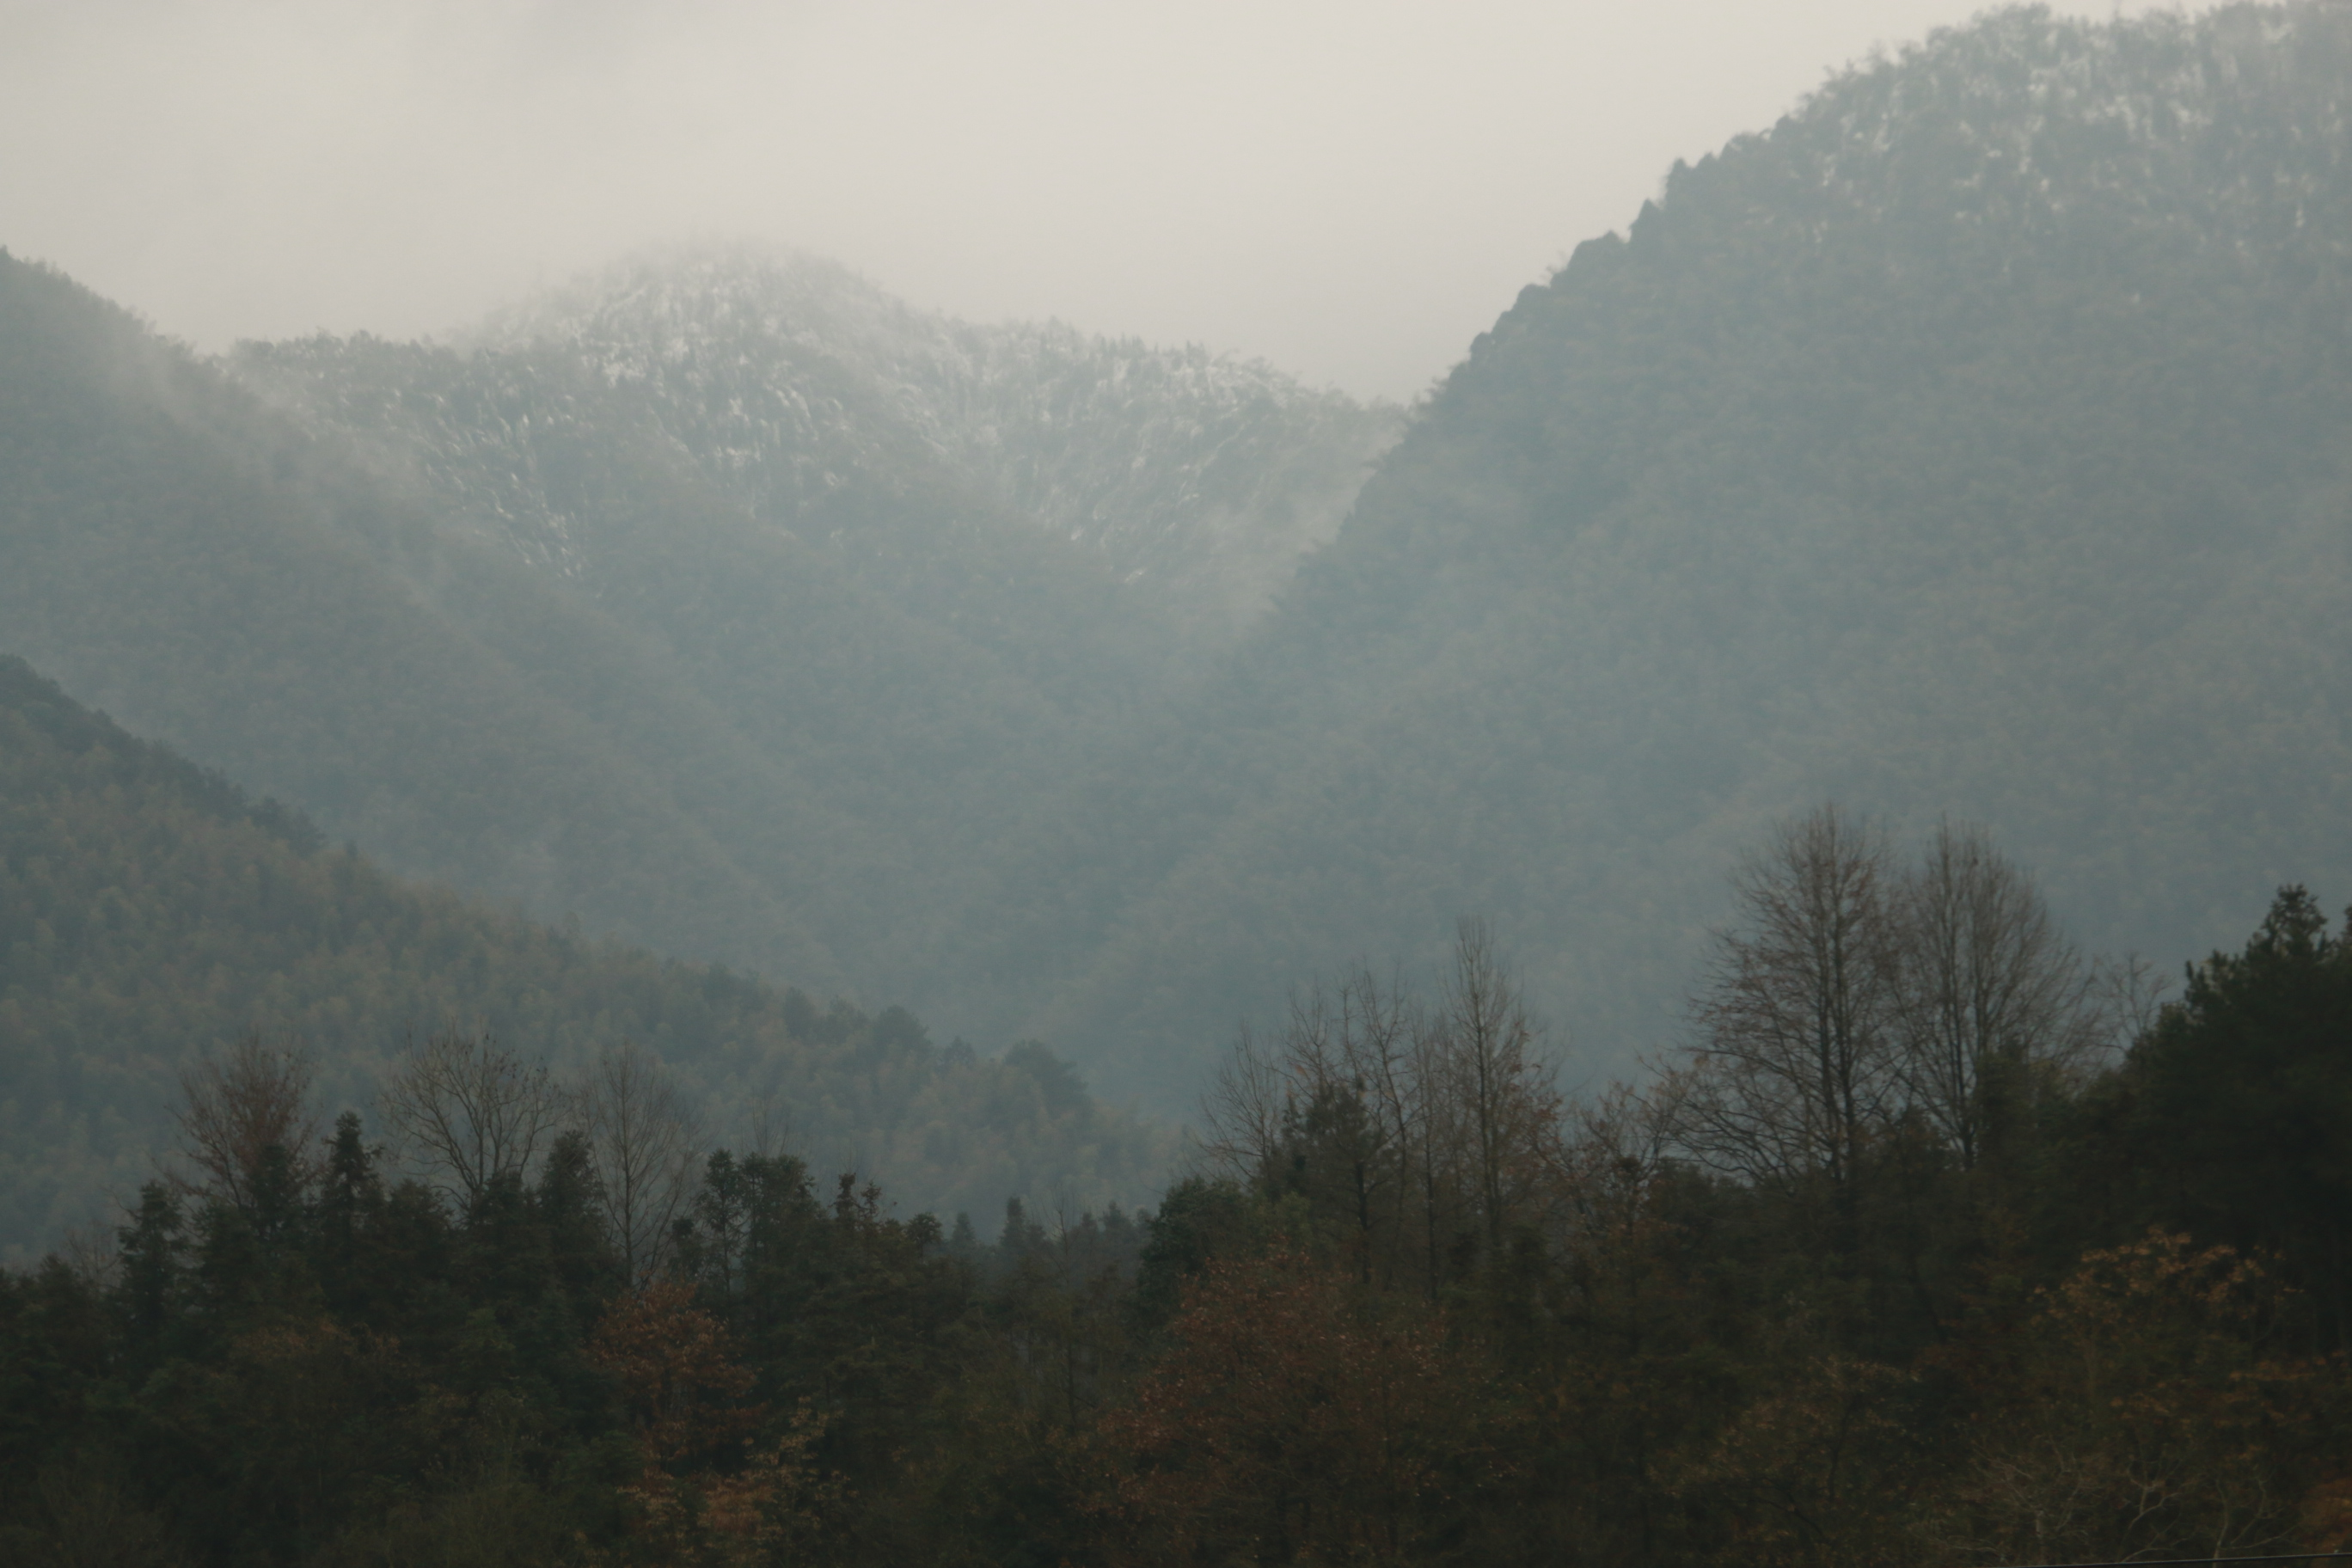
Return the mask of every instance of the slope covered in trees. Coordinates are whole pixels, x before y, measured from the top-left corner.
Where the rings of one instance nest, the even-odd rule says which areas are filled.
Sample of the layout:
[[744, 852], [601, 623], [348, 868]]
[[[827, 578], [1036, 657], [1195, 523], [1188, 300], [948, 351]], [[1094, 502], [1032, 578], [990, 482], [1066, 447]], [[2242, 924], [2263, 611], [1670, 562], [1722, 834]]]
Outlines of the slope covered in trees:
[[[626, 1265], [599, 1153], [567, 1137], [533, 1165], [457, 1191], [395, 1179], [350, 1116], [316, 1147], [255, 1142], [188, 1195], [151, 1185], [108, 1247], [0, 1277], [0, 1547], [20, 1563], [662, 1564], [1380, 1563], [1798, 1568], [2236, 1560], [2342, 1549], [2352, 1531], [2352, 1392], [2341, 1257], [2352, 946], [2293, 888], [2241, 952], [2220, 955], [2119, 1060], [2028, 1044], [1973, 1152], [1900, 1084], [1860, 1107], [1849, 1159], [1808, 1138], [1802, 1107], [1769, 1095], [1757, 1109], [1797, 1157], [1735, 1173], [1701, 1155], [1688, 1079], [1575, 1098], [1536, 1060], [1508, 973], [1475, 928], [1433, 992], [1359, 976], [1231, 1060], [1214, 1171], [1178, 1185], [1142, 1224], [1115, 1212], [1045, 1226], [1013, 1211], [994, 1245], [886, 1215], [874, 1194], [819, 1184], [789, 1154], [709, 1151], [657, 1267]], [[1875, 853], [1833, 816], [1797, 825], [1766, 850], [1751, 891]], [[1931, 854], [1895, 926], [1927, 931], [1940, 873]], [[1980, 841], [1961, 883], [2031, 895]], [[1728, 947], [1770, 945], [1779, 915], [1751, 900]], [[2274, 1140], [2279, 1089], [2309, 1111]]]
[[2010, 10], [1836, 78], [1778, 125], [1674, 173], [1627, 233], [1592, 240], [1505, 314], [1432, 398], [1224, 684], [1122, 764], [1127, 788], [1077, 803], [1038, 837], [1089, 847], [1114, 826], [1129, 835], [1116, 871], [1055, 907], [1087, 911], [1051, 938], [1083, 957], [1030, 1027], [1075, 1044], [1150, 1020], [1131, 1048], [1181, 1075], [1242, 999], [1350, 952], [1430, 952], [1462, 911], [1487, 913], [1521, 950], [1544, 1010], [1603, 1060], [1674, 1037], [1680, 983], [1720, 904], [1712, 868], [1765, 818], [1824, 795], [1922, 826], [1944, 813], [1991, 824], [2095, 946], [2168, 952], [2212, 946], [2254, 916], [2275, 880], [2352, 876], [2336, 800], [2352, 764], [2341, 626], [2352, 609], [2352, 18], [2340, 6], [2294, 5], [2096, 25]]
[[[862, 483], [908, 490], [927, 458], [1006, 513], [971, 524], [1033, 529], [1076, 546], [1196, 640], [1213, 644], [1254, 621], [1303, 555], [1335, 533], [1371, 460], [1396, 435], [1399, 413], [1305, 387], [1264, 363], [1090, 336], [1056, 323], [975, 325], [918, 311], [818, 259], [724, 253], [689, 254], [615, 268], [503, 313], [476, 335], [464, 370], [475, 383], [510, 386], [509, 355], [562, 355], [580, 364], [758, 515], [790, 525], [827, 490]], [[310, 374], [313, 409], [361, 427], [387, 417], [426, 454], [480, 439], [474, 430], [418, 428], [385, 407], [358, 408], [341, 388], [369, 345], [323, 342], [251, 348], [240, 363], [256, 376], [298, 364]], [[530, 412], [541, 427], [578, 415], [542, 405]]]
[[228, 375], [153, 339], [128, 317], [39, 268], [0, 261], [0, 437], [11, 454], [0, 515], [0, 643], [188, 753], [290, 801], [396, 867], [650, 944], [808, 984], [930, 1005], [971, 982], [961, 928], [999, 895], [1000, 847], [1037, 802], [1199, 673], [1340, 514], [1397, 416], [1301, 388], [1262, 366], [1089, 339], [1060, 328], [973, 328], [915, 313], [822, 265], [730, 258], [629, 269], [502, 323], [467, 352], [364, 340], [249, 346]]
[[[1303, 554], [1331, 533], [1398, 417], [1202, 351], [1160, 352], [1053, 327], [976, 327], [917, 312], [824, 263], [747, 255], [688, 255], [623, 268], [515, 310], [460, 349], [359, 339], [245, 345], [236, 374], [312, 429], [353, 442], [381, 478], [430, 507], [445, 526], [506, 552], [679, 669], [744, 747], [771, 757], [809, 801], [786, 885], [858, 984], [921, 1003], [953, 998], [969, 975], [960, 925], [997, 894], [998, 847], [1030, 806], [1173, 693], [1263, 610]], [[766, 803], [726, 798], [727, 837]]]
[[[677, 669], [595, 611], [398, 497], [129, 317], [48, 270], [0, 257], [0, 650], [24, 658], [134, 729], [310, 814], [333, 838], [355, 838], [405, 871], [523, 900], [551, 919], [577, 911], [593, 931], [617, 930], [695, 956], [753, 966], [828, 993], [847, 984], [835, 959], [800, 921], [798, 855], [826, 837], [789, 774], [740, 744]], [[741, 807], [709, 819], [717, 800]]]
[[352, 848], [325, 847], [308, 820], [269, 803], [257, 807], [223, 781], [84, 710], [18, 660], [0, 658], [0, 1255], [20, 1259], [74, 1224], [101, 1223], [152, 1171], [182, 1074], [251, 1034], [311, 1053], [321, 1090], [340, 1105], [372, 1106], [381, 1075], [413, 1045], [448, 1028], [486, 1031], [519, 1053], [574, 1072], [601, 1052], [631, 1041], [671, 1064], [687, 1100], [730, 1140], [783, 1135], [819, 1163], [888, 1180], [894, 1197], [930, 1209], [992, 1214], [1009, 1194], [1049, 1204], [1133, 1202], [1158, 1183], [1170, 1152], [1165, 1136], [1091, 1101], [1066, 1065], [1034, 1046], [986, 1059], [959, 1042], [941, 1048], [905, 1010], [828, 1006], [709, 964], [670, 962], [390, 877]]

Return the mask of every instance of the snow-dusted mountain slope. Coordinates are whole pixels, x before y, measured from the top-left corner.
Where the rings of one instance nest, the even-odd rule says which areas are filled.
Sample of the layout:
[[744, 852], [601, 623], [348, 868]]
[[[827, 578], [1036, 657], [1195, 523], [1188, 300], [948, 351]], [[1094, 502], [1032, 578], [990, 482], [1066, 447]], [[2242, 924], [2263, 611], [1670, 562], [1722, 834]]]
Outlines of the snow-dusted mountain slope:
[[605, 491], [580, 471], [551, 471], [551, 449], [578, 433], [602, 452], [667, 452], [750, 514], [786, 531], [808, 528], [845, 489], [932, 498], [940, 526], [1027, 525], [1172, 607], [1183, 625], [1214, 640], [1256, 616], [1304, 554], [1333, 535], [1372, 462], [1401, 427], [1400, 414], [1306, 387], [1261, 363], [1090, 336], [1054, 323], [978, 326], [912, 309], [829, 262], [737, 250], [678, 255], [622, 266], [501, 314], [450, 349], [326, 339], [245, 348], [236, 363], [247, 378], [304, 416], [359, 437], [538, 562], [572, 575], [585, 570]]

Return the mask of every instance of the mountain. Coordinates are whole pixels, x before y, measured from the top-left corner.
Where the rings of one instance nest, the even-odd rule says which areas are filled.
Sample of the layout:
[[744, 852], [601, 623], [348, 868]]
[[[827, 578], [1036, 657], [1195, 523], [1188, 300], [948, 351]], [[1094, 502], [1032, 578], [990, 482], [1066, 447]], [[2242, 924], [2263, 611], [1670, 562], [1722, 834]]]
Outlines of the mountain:
[[1279, 1010], [1286, 986], [1355, 958], [1433, 960], [1464, 913], [1488, 917], [1581, 1077], [1668, 1044], [1729, 868], [1772, 819], [1830, 796], [1911, 833], [1947, 815], [1986, 824], [2092, 945], [2178, 954], [2234, 941], [2284, 881], [2352, 882], [2336, 806], [2352, 766], [2344, 730], [2352, 244], [2352, 16], [2301, 4], [2096, 24], [2009, 10], [1839, 75], [1776, 125], [1670, 174], [1656, 202], [1523, 294], [1404, 421], [1213, 355], [924, 315], [821, 263], [737, 254], [665, 257], [600, 274], [441, 345], [311, 339], [201, 363], [39, 268], [0, 263], [0, 641], [144, 732], [300, 809], [387, 863], [646, 945], [919, 1015], [984, 1044], [1043, 1038], [1112, 1092], [1181, 1111], [1236, 1020]]
[[2279, 882], [2352, 888], [2352, 840], [2342, 832], [2352, 547], [2352, 11], [2313, 4], [2094, 25], [2011, 10], [1837, 77], [1779, 124], [1673, 174], [1627, 232], [1587, 242], [1473, 345], [1367, 486], [1351, 517], [1198, 703], [1105, 772], [1139, 783], [1057, 826], [1073, 838], [1133, 829], [1110, 918], [1046, 934], [1086, 958], [1028, 1026], [1057, 1040], [1113, 1040], [1174, 1099], [1232, 1015], [1276, 1007], [1284, 983], [1355, 954], [1432, 954], [1462, 911], [1490, 916], [1585, 1074], [1673, 1042], [1706, 924], [1728, 912], [1723, 877], [1770, 819], [1830, 796], [1913, 832], [1947, 814], [1988, 824], [2089, 942], [2163, 953], [2211, 950], [2254, 920]]
[[[478, 384], [501, 384], [500, 368], [538, 349], [563, 353], [629, 403], [635, 420], [691, 457], [698, 470], [750, 510], [785, 524], [814, 510], [824, 494], [864, 479], [906, 494], [931, 464], [1014, 527], [1044, 530], [1103, 563], [1120, 584], [1140, 586], [1199, 639], [1219, 641], [1257, 618], [1305, 555], [1335, 533], [1370, 465], [1399, 432], [1400, 412], [1305, 387], [1260, 362], [1092, 336], [1055, 323], [972, 324], [912, 309], [826, 261], [749, 252], [690, 253], [618, 268], [502, 314], [472, 337], [467, 365]], [[472, 432], [408, 428], [411, 443], [428, 453], [473, 440]], [[326, 384], [352, 346], [318, 343], [307, 365]], [[332, 393], [323, 402], [348, 428], [391, 423], [362, 415]], [[247, 364], [285, 363], [299, 347], [250, 353]], [[542, 409], [540, 427], [572, 412]]]
[[[154, 339], [133, 320], [37, 267], [0, 261], [0, 438], [15, 455], [0, 511], [0, 640], [142, 730], [301, 808], [404, 872], [524, 902], [539, 913], [809, 986], [925, 1006], [955, 996], [958, 924], [994, 879], [993, 845], [1087, 751], [1181, 687], [1339, 510], [1397, 418], [1200, 353], [1154, 353], [1051, 329], [971, 330], [905, 310], [830, 268], [731, 260], [615, 275], [593, 310], [564, 300], [467, 352], [363, 340], [249, 348], [232, 374]], [[1125, 447], [1070, 433], [1105, 430], [1129, 406]], [[923, 407], [908, 389], [920, 363], [937, 367]]]
[[[0, 256], [0, 649], [26, 658], [133, 729], [310, 814], [332, 837], [358, 839], [406, 872], [523, 900], [537, 910], [794, 980], [822, 995], [845, 987], [845, 976], [793, 903], [794, 847], [821, 832], [793, 816], [800, 793], [693, 693], [677, 670], [593, 606], [378, 483], [347, 453], [312, 437], [128, 315], [49, 270]], [[760, 804], [713, 824], [715, 799]]]
[[668, 961], [389, 876], [352, 848], [329, 847], [308, 820], [268, 800], [257, 805], [226, 782], [82, 709], [20, 660], [0, 658], [0, 1257], [23, 1261], [75, 1224], [110, 1223], [108, 1198], [127, 1199], [174, 1139], [169, 1118], [181, 1070], [251, 1033], [299, 1042], [317, 1063], [323, 1110], [369, 1106], [379, 1074], [408, 1044], [444, 1028], [481, 1029], [564, 1073], [625, 1038], [657, 1051], [720, 1139], [740, 1147], [773, 1130], [821, 1171], [857, 1168], [904, 1207], [989, 1215], [1012, 1196], [1094, 1206], [1148, 1196], [1172, 1154], [1166, 1134], [1095, 1104], [1063, 1063], [1034, 1045], [985, 1059], [960, 1041], [940, 1048], [904, 1009], [820, 1008], [798, 990], [773, 988], [715, 965]]
[[[1400, 416], [1304, 388], [1259, 364], [1086, 337], [1060, 326], [977, 327], [915, 311], [826, 263], [725, 253], [673, 257], [618, 268], [499, 318], [460, 347], [330, 339], [245, 346], [234, 363], [238, 380], [318, 437], [357, 452], [379, 481], [648, 647], [790, 784], [730, 795], [713, 831], [731, 842], [782, 793], [802, 807], [791, 851], [749, 868], [805, 911], [855, 986], [992, 1032], [1017, 1009], [973, 1007], [967, 928], [1020, 872], [997, 854], [1036, 803], [1195, 680], [1338, 521]], [[679, 951], [707, 951], [643, 923], [617, 928]]]

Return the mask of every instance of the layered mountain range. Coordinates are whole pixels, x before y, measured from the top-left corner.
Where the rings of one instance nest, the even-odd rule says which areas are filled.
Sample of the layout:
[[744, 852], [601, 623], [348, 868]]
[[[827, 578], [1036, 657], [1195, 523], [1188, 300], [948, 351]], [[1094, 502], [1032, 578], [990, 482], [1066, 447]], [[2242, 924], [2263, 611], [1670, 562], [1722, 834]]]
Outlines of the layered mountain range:
[[23, 1262], [76, 1226], [96, 1223], [172, 1163], [180, 1078], [197, 1055], [250, 1037], [302, 1053], [316, 1070], [320, 1110], [371, 1109], [386, 1069], [413, 1046], [447, 1030], [489, 1037], [572, 1081], [605, 1050], [631, 1040], [660, 1058], [687, 1107], [719, 1143], [755, 1148], [786, 1141], [819, 1172], [856, 1171], [906, 1208], [992, 1215], [1012, 1196], [1073, 1209], [1150, 1197], [1174, 1153], [1171, 1134], [1096, 1104], [1066, 1066], [1034, 1043], [986, 1058], [960, 1041], [939, 1047], [903, 1008], [871, 1015], [705, 964], [670, 961], [389, 876], [351, 847], [331, 847], [299, 812], [261, 801], [81, 708], [17, 659], [0, 658], [0, 1261]]
[[1670, 174], [1657, 201], [1523, 295], [1409, 416], [1304, 388], [1265, 367], [1038, 326], [974, 326], [920, 312], [821, 262], [737, 253], [657, 258], [594, 277], [438, 344], [308, 339], [201, 363], [48, 272], [0, 269], [0, 641], [128, 724], [302, 810], [390, 864], [652, 946], [918, 1013], [986, 1047], [1037, 1036], [1111, 1090], [1181, 1112], [1233, 1025], [1350, 958], [1433, 958], [1464, 913], [1488, 917], [1581, 1077], [1668, 1046], [1728, 868], [1773, 818], [1831, 796], [1907, 832], [1948, 816], [1987, 823], [2088, 942], [2175, 959], [2241, 938], [2285, 879], [2352, 889], [2341, 626], [2351, 605], [2352, 17], [2315, 4], [2094, 25], [2009, 11], [1837, 77], [1777, 125]]

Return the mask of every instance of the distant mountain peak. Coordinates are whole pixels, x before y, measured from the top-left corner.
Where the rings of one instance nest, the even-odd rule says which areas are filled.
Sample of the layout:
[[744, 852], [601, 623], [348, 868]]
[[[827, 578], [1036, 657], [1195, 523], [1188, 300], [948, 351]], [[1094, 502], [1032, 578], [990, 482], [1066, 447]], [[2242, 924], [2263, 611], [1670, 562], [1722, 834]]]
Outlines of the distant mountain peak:
[[887, 359], [938, 342], [946, 319], [919, 311], [838, 262], [808, 253], [738, 245], [661, 248], [600, 268], [496, 312], [454, 342], [478, 351], [508, 351], [553, 343], [585, 354], [613, 383], [655, 377], [664, 367], [692, 363], [719, 345], [751, 339]]
[[[248, 348], [242, 367], [314, 419], [341, 426], [402, 460], [479, 515], [495, 515], [524, 556], [576, 572], [578, 507], [533, 479], [550, 428], [592, 421], [625, 427], [689, 463], [749, 512], [788, 529], [819, 498], [855, 484], [898, 494], [940, 486], [1063, 540], [1123, 581], [1151, 581], [1201, 626], [1232, 629], [1255, 617], [1305, 554], [1335, 534], [1370, 465], [1401, 428], [1401, 412], [1307, 387], [1259, 361], [1090, 335], [1058, 322], [977, 325], [908, 306], [839, 264], [806, 255], [739, 247], [656, 252], [595, 272], [495, 315], [433, 362], [422, 350], [334, 340]], [[354, 396], [354, 388], [390, 377], [389, 395]]]

